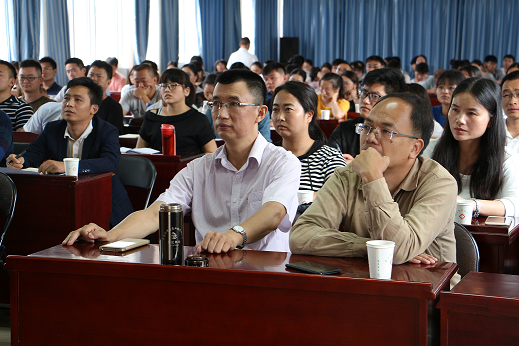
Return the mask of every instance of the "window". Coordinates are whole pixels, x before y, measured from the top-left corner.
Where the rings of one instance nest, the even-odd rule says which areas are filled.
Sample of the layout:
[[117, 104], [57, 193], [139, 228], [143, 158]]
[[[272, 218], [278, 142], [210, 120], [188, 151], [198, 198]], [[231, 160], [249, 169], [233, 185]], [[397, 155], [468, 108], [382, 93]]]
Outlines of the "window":
[[200, 18], [200, 12], [198, 4], [198, 1], [188, 0], [179, 0], [179, 59], [178, 66], [181, 67], [185, 64], [190, 62], [191, 56], [199, 55], [202, 50], [200, 35], [201, 31]]
[[241, 37], [248, 37], [251, 43], [249, 49], [249, 53], [255, 54], [255, 31], [254, 0], [240, 0], [241, 24]]

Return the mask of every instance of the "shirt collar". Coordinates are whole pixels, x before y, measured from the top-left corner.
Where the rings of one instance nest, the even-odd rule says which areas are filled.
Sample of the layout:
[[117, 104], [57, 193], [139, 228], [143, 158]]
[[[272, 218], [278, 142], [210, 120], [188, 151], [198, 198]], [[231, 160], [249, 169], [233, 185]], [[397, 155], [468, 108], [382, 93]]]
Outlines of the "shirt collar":
[[422, 164], [423, 160], [423, 157], [420, 157], [416, 159], [411, 169], [406, 177], [402, 182], [399, 187], [399, 191], [401, 189], [407, 191], [411, 191], [416, 189], [418, 185], [418, 173]]
[[[250, 151], [248, 157], [247, 162], [244, 166], [245, 169], [248, 166], [252, 158], [257, 162], [257, 166], [260, 166], [263, 155], [264, 149], [268, 145], [268, 141], [258, 132], [258, 134]], [[215, 159], [215, 166], [217, 162], [218, 162], [226, 168], [232, 167], [227, 156], [226, 145], [225, 143], [217, 153]], [[227, 167], [227, 162], [229, 166]]]
[[[92, 119], [89, 124], [85, 130], [78, 139], [79, 140], [83, 140], [93, 131]], [[74, 141], [76, 141], [71, 136], [68, 130], [68, 126], [67, 126], [65, 131], [64, 138], [68, 138], [67, 137]]]

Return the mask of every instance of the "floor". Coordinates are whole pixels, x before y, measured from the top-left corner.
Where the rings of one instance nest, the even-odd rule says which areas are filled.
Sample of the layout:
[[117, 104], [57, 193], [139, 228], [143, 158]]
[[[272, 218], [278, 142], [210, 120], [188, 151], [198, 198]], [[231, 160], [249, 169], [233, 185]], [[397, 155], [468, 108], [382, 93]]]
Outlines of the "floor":
[[7, 346], [11, 345], [10, 324], [10, 309], [9, 305], [1, 304], [0, 305], [0, 346]]

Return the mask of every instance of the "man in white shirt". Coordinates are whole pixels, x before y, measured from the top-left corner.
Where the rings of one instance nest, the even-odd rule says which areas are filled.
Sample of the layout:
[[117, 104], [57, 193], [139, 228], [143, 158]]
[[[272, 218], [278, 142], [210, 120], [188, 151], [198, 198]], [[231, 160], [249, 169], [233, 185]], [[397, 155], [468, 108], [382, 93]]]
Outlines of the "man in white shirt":
[[250, 42], [249, 38], [245, 37], [241, 39], [239, 44], [240, 48], [235, 52], [231, 54], [228, 60], [227, 67], [229, 70], [233, 63], [241, 62], [249, 68], [250, 68], [252, 64], [258, 60], [257, 56], [249, 53], [248, 51], [250, 47]]
[[507, 138], [506, 145], [513, 152], [519, 152], [519, 71], [515, 71], [510, 73], [503, 78], [501, 86], [502, 94], [502, 106], [507, 118], [506, 121], [507, 130], [506, 134]]
[[297, 208], [297, 197], [301, 168], [300, 162], [292, 153], [268, 143], [258, 132], [258, 124], [265, 116], [268, 108], [264, 105], [266, 97], [266, 87], [260, 76], [250, 71], [237, 69], [224, 72], [218, 77], [211, 105], [213, 122], [217, 134], [225, 140], [225, 144], [214, 152], [191, 162], [172, 179], [171, 186], [149, 208], [134, 213], [108, 232], [92, 223], [70, 233], [62, 244], [71, 246], [80, 235], [88, 241], [114, 241], [126, 238], [143, 238], [159, 229], [159, 210], [162, 203], [181, 203], [184, 213], [191, 211], [196, 231], [197, 249], [216, 253], [225, 252], [238, 248], [273, 251], [289, 251], [288, 239], [290, 227]]
[[[68, 79], [71, 80], [80, 77], [84, 77], [86, 74], [86, 69], [82, 60], [78, 58], [68, 58], [65, 63], [65, 67]], [[67, 86], [64, 86], [58, 94], [53, 98], [57, 102], [62, 102], [64, 98], [65, 93], [67, 89]]]

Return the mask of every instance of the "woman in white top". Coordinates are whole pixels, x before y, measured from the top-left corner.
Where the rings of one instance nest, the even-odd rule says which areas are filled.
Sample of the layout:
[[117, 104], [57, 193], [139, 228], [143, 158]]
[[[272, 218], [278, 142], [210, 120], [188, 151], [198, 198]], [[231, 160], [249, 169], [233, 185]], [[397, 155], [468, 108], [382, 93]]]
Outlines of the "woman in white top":
[[424, 155], [432, 153], [432, 158], [444, 166], [454, 177], [458, 183], [458, 199], [474, 199], [474, 215], [519, 216], [519, 199], [517, 179], [519, 168], [517, 156], [509, 154], [505, 149], [505, 142], [506, 138], [499, 86], [493, 81], [486, 79], [470, 78], [461, 82], [453, 92], [452, 99], [448, 113], [448, 123], [442, 136], [438, 141], [431, 141], [430, 146]]

